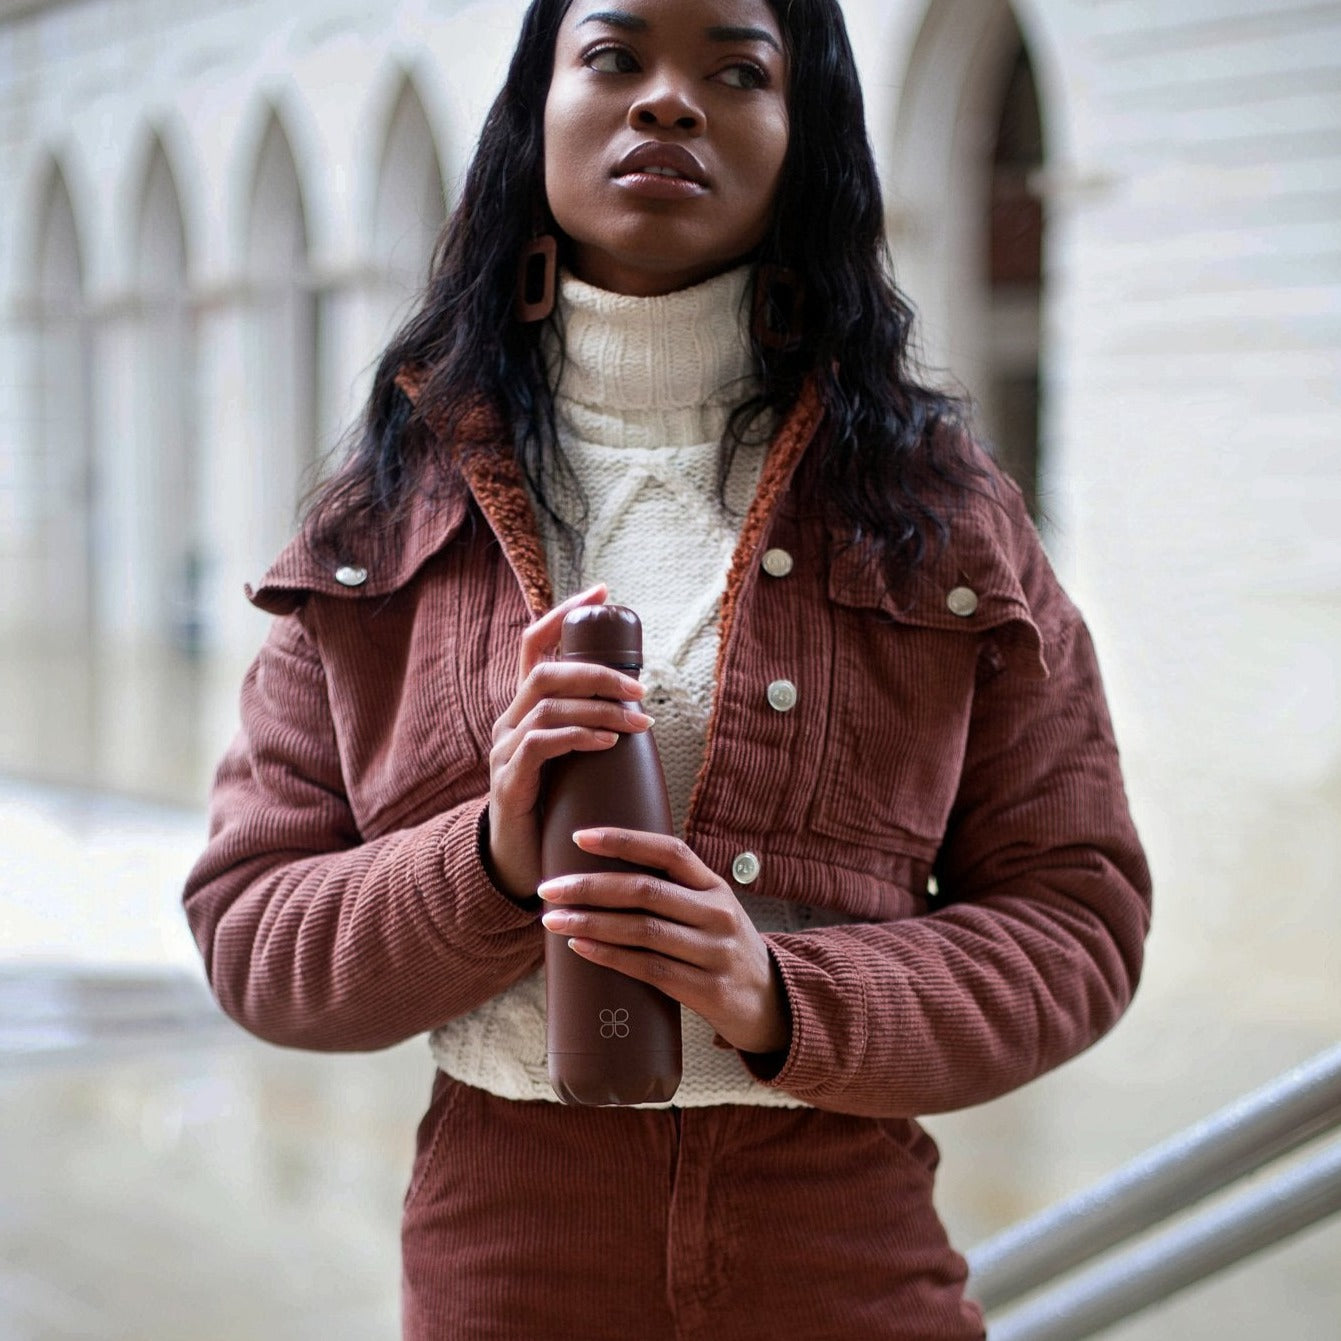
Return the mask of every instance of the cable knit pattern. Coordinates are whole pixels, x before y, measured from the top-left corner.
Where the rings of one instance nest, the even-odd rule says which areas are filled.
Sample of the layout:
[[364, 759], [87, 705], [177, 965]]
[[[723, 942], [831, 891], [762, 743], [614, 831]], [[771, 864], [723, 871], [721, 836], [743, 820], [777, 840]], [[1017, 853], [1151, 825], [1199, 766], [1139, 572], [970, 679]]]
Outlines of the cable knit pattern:
[[[681, 829], [703, 752], [713, 687], [717, 614], [740, 523], [757, 485], [764, 448], [746, 445], [737, 451], [723, 507], [718, 497], [718, 456], [731, 409], [754, 388], [752, 360], [741, 319], [749, 271], [742, 268], [684, 291], [648, 300], [610, 294], [565, 275], [559, 308], [568, 357], [560, 364], [555, 341], [549, 351], [551, 374], [557, 374], [556, 405], [561, 441], [587, 509], [582, 567], [575, 572], [554, 525], [541, 524], [558, 600], [594, 581], [606, 581], [613, 601], [636, 609], [644, 625], [646, 708], [653, 715], [677, 829]], [[561, 494], [559, 502], [566, 516], [579, 516], [580, 499]]]
[[[561, 513], [576, 520], [587, 507], [581, 565], [575, 565], [556, 526], [538, 509], [556, 601], [595, 581], [606, 581], [613, 601], [632, 607], [644, 622], [646, 708], [652, 715], [677, 829], [681, 831], [703, 755], [713, 692], [719, 609], [739, 531], [758, 483], [765, 447], [744, 444], [736, 453], [722, 503], [718, 486], [719, 453], [731, 410], [754, 390], [752, 358], [744, 325], [750, 271], [743, 267], [678, 293], [647, 299], [611, 294], [564, 274], [557, 309], [565, 341], [551, 338], [547, 348], [561, 442], [579, 492], [556, 490]], [[507, 1098], [554, 1100], [545, 1067], [544, 977], [539, 972], [432, 1035], [433, 1055], [448, 1074]], [[684, 1076], [674, 1102], [681, 1107], [735, 1102], [799, 1107], [790, 1095], [754, 1083], [734, 1052], [714, 1047], [712, 1030], [697, 1016], [683, 1012]], [[741, 901], [761, 931], [792, 931], [849, 919], [778, 900], [745, 896]]]

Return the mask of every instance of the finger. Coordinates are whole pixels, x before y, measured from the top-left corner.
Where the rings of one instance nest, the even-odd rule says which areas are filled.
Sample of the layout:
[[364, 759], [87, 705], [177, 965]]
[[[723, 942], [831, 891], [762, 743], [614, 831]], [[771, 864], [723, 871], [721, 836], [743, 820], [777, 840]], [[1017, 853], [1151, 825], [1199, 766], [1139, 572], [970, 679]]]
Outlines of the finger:
[[728, 954], [720, 938], [705, 933], [701, 929], [643, 913], [605, 911], [587, 908], [551, 908], [546, 910], [541, 919], [546, 929], [556, 934], [604, 945], [644, 951], [703, 969], [722, 969]]
[[621, 702], [599, 698], [574, 699], [545, 697], [533, 706], [518, 725], [517, 732], [560, 729], [570, 725], [626, 733], [639, 733], [648, 730], [656, 720], [637, 707], [626, 706]]
[[522, 736], [511, 756], [496, 764], [494, 791], [501, 801], [515, 801], [519, 796], [524, 802], [519, 808], [529, 811], [539, 788], [540, 771], [546, 762], [572, 752], [592, 752], [611, 748], [619, 739], [618, 732], [575, 726], [567, 726], [550, 730], [529, 731]]
[[575, 700], [601, 699], [613, 703], [636, 703], [645, 695], [645, 689], [640, 682], [614, 668], [588, 662], [543, 661], [531, 669], [508, 707], [495, 723], [494, 732], [495, 741], [502, 733], [515, 729], [538, 704], [549, 698]]
[[586, 908], [610, 911], [619, 915], [641, 913], [720, 937], [731, 933], [734, 925], [733, 910], [711, 895], [716, 892], [685, 888], [650, 872], [609, 871], [575, 874], [551, 878], [543, 882], [537, 891], [548, 906], [557, 909]]
[[570, 612], [583, 606], [603, 604], [608, 594], [608, 587], [603, 583], [599, 583], [568, 598], [529, 625], [522, 634], [519, 667], [518, 684], [524, 681], [534, 667], [555, 651], [559, 645], [563, 620]]
[[584, 851], [625, 861], [634, 865], [650, 867], [663, 872], [674, 882], [702, 892], [721, 886], [724, 882], [698, 857], [684, 840], [677, 837], [624, 828], [591, 828], [577, 831], [572, 837], [576, 845]]
[[716, 993], [712, 990], [713, 975], [683, 960], [640, 949], [626, 947], [583, 937], [572, 937], [568, 941], [569, 948], [584, 959], [655, 987], [689, 1009], [704, 1015]]

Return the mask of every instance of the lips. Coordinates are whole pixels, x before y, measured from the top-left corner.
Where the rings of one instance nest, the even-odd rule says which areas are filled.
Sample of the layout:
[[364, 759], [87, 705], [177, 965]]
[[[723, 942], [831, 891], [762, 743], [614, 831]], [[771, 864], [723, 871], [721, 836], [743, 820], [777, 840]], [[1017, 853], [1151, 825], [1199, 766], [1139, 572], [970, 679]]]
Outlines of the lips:
[[634, 148], [617, 164], [612, 175], [619, 178], [641, 175], [660, 177], [668, 181], [681, 180], [705, 189], [709, 184], [706, 171], [695, 155], [684, 147], [649, 141]]

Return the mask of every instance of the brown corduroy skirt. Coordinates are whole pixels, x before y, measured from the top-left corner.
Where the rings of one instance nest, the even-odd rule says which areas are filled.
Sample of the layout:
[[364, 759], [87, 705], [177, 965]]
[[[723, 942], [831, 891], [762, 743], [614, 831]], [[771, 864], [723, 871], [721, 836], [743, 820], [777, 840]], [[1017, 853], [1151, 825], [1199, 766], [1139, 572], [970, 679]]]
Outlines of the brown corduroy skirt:
[[501, 1099], [438, 1074], [423, 1122], [402, 1226], [404, 1341], [496, 1338], [500, 1341], [841, 1341], [974, 1341], [984, 1335], [979, 1309], [963, 1298], [965, 1263], [950, 1247], [931, 1203], [936, 1146], [914, 1122], [743, 1106], [660, 1110], [582, 1109]]

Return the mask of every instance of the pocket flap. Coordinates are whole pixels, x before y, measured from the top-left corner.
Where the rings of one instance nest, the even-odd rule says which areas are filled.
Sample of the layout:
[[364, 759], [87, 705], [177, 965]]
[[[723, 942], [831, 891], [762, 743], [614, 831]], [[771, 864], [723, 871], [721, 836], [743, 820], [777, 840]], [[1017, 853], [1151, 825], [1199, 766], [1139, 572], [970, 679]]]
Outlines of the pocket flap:
[[989, 542], [975, 546], [953, 545], [901, 591], [892, 591], [877, 558], [870, 549], [848, 544], [836, 550], [830, 564], [828, 594], [832, 602], [850, 608], [875, 610], [897, 624], [963, 634], [984, 635], [990, 633], [1012, 671], [1040, 680], [1048, 676], [1041, 635], [1017, 575], [998, 546]]

